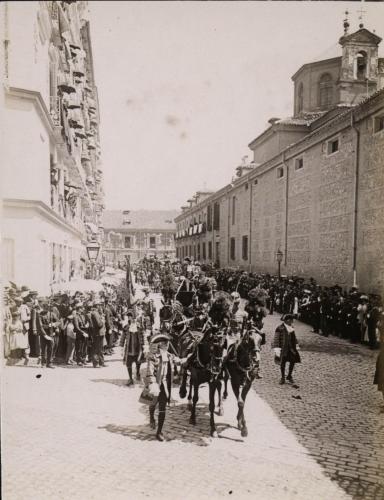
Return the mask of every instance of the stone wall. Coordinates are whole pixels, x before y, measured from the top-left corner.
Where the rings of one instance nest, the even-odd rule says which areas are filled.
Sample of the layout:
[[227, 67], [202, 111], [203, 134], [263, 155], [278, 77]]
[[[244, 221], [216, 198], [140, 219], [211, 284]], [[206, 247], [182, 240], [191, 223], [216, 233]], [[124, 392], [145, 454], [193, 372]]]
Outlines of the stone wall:
[[[359, 126], [360, 136], [358, 206], [357, 256], [358, 274], [357, 279], [363, 290], [370, 289], [383, 293], [384, 289], [384, 130], [374, 133], [373, 128], [374, 115], [369, 117]], [[384, 113], [382, 108], [381, 115]]]
[[[374, 118], [384, 114], [384, 95], [382, 91], [354, 110], [354, 122], [350, 111], [345, 112], [287, 149], [277, 158], [257, 167], [253, 171], [215, 195], [215, 200], [220, 200], [220, 262], [222, 267], [237, 267], [258, 272], [277, 274], [276, 252], [279, 248], [284, 254], [281, 270], [282, 274], [312, 277], [324, 285], [338, 284], [349, 288], [354, 282], [354, 255], [355, 209], [357, 214], [356, 227], [356, 280], [361, 289], [367, 292], [384, 290], [384, 130], [373, 133]], [[242, 253], [242, 237], [248, 235], [248, 259], [244, 259]], [[234, 260], [230, 255], [230, 238], [235, 238], [236, 250]], [[232, 224], [232, 197], [236, 197], [235, 223]], [[330, 152], [329, 143], [338, 139], [338, 151]], [[216, 236], [208, 230], [205, 236], [206, 241], [217, 241]], [[356, 198], [357, 151], [359, 155], [358, 189]], [[358, 149], [358, 136], [355, 127], [361, 132]]]

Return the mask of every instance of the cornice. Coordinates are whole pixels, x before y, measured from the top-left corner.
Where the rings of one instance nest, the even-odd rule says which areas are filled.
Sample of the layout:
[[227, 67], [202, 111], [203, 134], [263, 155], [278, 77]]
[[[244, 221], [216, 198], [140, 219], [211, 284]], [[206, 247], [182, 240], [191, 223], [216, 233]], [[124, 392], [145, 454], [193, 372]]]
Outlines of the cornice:
[[104, 232], [112, 232], [125, 234], [132, 233], [175, 233], [176, 229], [176, 227], [171, 229], [172, 228], [166, 229], [152, 228], [146, 229], [148, 228], [123, 228], [105, 227], [104, 225]]
[[219, 198], [223, 195], [228, 193], [232, 189], [232, 185], [228, 184], [211, 195], [202, 201], [197, 205], [182, 213], [174, 219], [176, 223], [192, 215], [197, 212], [201, 211], [204, 208], [211, 203], [215, 202], [217, 198]]
[[67, 231], [70, 232], [81, 240], [84, 238], [82, 232], [76, 229], [67, 222], [63, 217], [59, 215], [55, 212], [47, 205], [43, 202], [39, 200], [10, 199], [9, 199], [3, 199], [3, 208], [31, 210], [37, 212], [41, 215], [48, 219], [52, 222], [60, 226]]
[[328, 66], [330, 63], [334, 63], [341, 62], [342, 58], [341, 56], [337, 56], [332, 58], [306, 63], [303, 65], [292, 75], [291, 80], [294, 81], [301, 72], [305, 69], [312, 67], [324, 66]]
[[21, 99], [25, 99], [32, 102], [36, 109], [41, 119], [43, 124], [51, 138], [57, 143], [62, 143], [61, 132], [61, 127], [55, 126], [49, 111], [40, 92], [22, 88], [7, 86], [5, 89], [6, 95], [17, 98]]
[[333, 117], [298, 141], [284, 149], [264, 163], [256, 167], [250, 172], [244, 175], [241, 179], [242, 182], [234, 186], [230, 184], [218, 191], [213, 195], [202, 202], [202, 204], [192, 208], [188, 211], [181, 214], [174, 221], [179, 222], [192, 215], [197, 211], [221, 196], [231, 194], [239, 188], [242, 184], [252, 181], [261, 175], [281, 164], [285, 161], [295, 157], [314, 145], [350, 126], [351, 122], [351, 115], [353, 114], [357, 122], [363, 119], [367, 116], [376, 112], [378, 107], [384, 107], [384, 89], [381, 89], [367, 98], [363, 102], [344, 111]]

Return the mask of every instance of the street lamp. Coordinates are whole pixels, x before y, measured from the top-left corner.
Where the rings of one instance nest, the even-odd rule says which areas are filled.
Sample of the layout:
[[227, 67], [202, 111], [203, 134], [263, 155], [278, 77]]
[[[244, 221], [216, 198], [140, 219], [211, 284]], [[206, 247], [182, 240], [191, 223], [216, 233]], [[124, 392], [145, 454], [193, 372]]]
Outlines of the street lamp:
[[91, 269], [92, 279], [94, 279], [94, 267], [98, 257], [100, 249], [100, 244], [96, 241], [92, 241], [88, 243], [86, 247], [88, 258], [90, 260], [91, 264]]
[[276, 253], [276, 259], [278, 263], [278, 277], [280, 280], [281, 274], [281, 264], [283, 257], [283, 253], [279, 248]]

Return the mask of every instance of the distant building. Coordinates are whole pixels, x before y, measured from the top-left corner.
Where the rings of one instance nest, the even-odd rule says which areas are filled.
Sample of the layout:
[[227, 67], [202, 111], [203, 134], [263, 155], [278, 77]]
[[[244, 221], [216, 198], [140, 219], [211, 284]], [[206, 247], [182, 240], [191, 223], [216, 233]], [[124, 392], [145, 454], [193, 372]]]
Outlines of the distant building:
[[99, 111], [97, 90], [94, 77], [87, 2], [50, 1], [46, 2], [1, 2], [0, 11], [3, 27], [0, 54], [2, 73], [2, 87], [0, 93], [0, 107], [2, 112], [1, 190], [3, 199], [2, 208], [2, 242], [1, 269], [3, 281], [27, 285], [43, 294], [49, 294], [51, 284], [85, 275], [87, 263], [86, 246], [88, 240], [100, 238], [99, 229], [104, 198], [99, 139]]
[[[340, 38], [341, 56], [303, 65], [294, 75], [294, 116], [284, 119], [272, 118], [267, 129], [249, 144], [254, 159], [240, 165], [232, 182], [210, 196], [193, 198], [176, 219], [176, 249], [178, 257], [191, 256], [203, 262], [217, 262], [222, 267], [237, 267], [258, 272], [277, 274], [278, 265], [276, 255], [279, 249], [283, 254], [281, 273], [315, 278], [319, 283], [326, 285], [338, 284], [346, 286], [357, 284], [365, 291], [384, 293], [384, 59], [378, 56], [380, 37], [361, 26], [356, 32], [349, 34], [346, 20], [344, 35]], [[203, 222], [202, 230], [198, 229], [200, 220]]]
[[115, 210], [106, 210], [103, 214], [104, 242], [103, 245], [103, 258], [106, 265], [113, 265], [117, 266], [119, 262], [124, 262], [126, 255], [130, 257], [131, 262], [135, 262], [141, 259], [145, 256], [150, 256], [175, 258], [175, 224], [174, 220], [180, 212], [173, 210], [168, 211], [132, 210], [127, 210], [123, 211]]

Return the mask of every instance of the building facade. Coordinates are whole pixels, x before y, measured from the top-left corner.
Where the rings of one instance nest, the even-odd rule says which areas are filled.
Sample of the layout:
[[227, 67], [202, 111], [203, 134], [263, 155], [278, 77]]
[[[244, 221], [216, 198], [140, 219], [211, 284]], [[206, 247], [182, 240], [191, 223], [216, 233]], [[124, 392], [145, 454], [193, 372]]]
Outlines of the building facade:
[[52, 284], [84, 275], [86, 268], [86, 245], [88, 240], [100, 238], [99, 229], [103, 205], [103, 186], [99, 139], [99, 105], [94, 76], [87, 2], [44, 1], [40, 2], [2, 2], [0, 6], [4, 26], [1, 53], [3, 71], [0, 104], [3, 111], [1, 187], [2, 203], [2, 223], [1, 227], [2, 245], [1, 272], [5, 284], [8, 280], [27, 285], [43, 294], [49, 293]]
[[[294, 115], [286, 119], [272, 118], [268, 128], [248, 145], [254, 155], [251, 162], [244, 161], [237, 169], [237, 174], [230, 184], [201, 201], [191, 201], [176, 220], [176, 248], [178, 256], [193, 255], [203, 261], [219, 263], [223, 267], [237, 267], [258, 272], [277, 274], [278, 265], [276, 255], [279, 250], [284, 254], [280, 269], [283, 274], [315, 278], [321, 284], [357, 285], [368, 292], [384, 292], [384, 216], [384, 60], [378, 56], [379, 37], [362, 26], [356, 32], [348, 34], [348, 24], [340, 41], [342, 56], [305, 65], [294, 75]], [[207, 212], [206, 233], [189, 233], [196, 217]], [[216, 214], [216, 223], [209, 224], [208, 214]], [[211, 248], [202, 252], [201, 245], [205, 242]], [[200, 253], [192, 249], [200, 246]]]
[[106, 265], [117, 267], [119, 263], [123, 263], [128, 255], [132, 264], [145, 257], [155, 256], [159, 258], [167, 257], [174, 260], [176, 254], [175, 249], [175, 224], [174, 219], [180, 213], [176, 210], [160, 211], [139, 210], [133, 211], [105, 210], [103, 214], [103, 227], [104, 231], [103, 252], [103, 260]]

